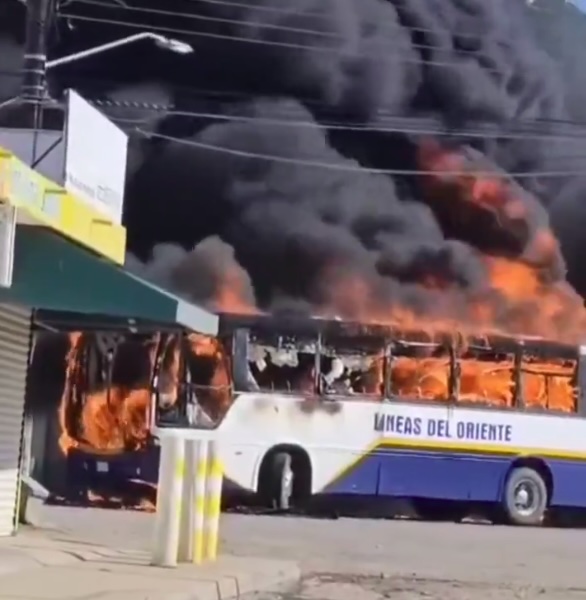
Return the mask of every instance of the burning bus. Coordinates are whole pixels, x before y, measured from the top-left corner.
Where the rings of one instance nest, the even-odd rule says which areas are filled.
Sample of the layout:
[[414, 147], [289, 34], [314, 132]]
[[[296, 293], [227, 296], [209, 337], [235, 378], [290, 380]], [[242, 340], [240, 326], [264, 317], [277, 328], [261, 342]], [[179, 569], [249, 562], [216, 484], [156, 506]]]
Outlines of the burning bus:
[[109, 368], [92, 368], [109, 384], [94, 392], [87, 382], [91, 368], [91, 335], [73, 336], [61, 412], [61, 446], [67, 454], [73, 480], [78, 482], [100, 476], [138, 478], [156, 483], [157, 447], [149, 427], [214, 427], [220, 432], [226, 479], [230, 485], [257, 494], [263, 503], [286, 510], [319, 494], [346, 494], [411, 498], [421, 517], [458, 519], [473, 505], [488, 507], [491, 517], [522, 525], [540, 523], [548, 509], [586, 508], [586, 449], [586, 346], [562, 344], [538, 338], [449, 334], [346, 322], [332, 319], [253, 315], [222, 315], [217, 339], [195, 334], [169, 334], [125, 341], [127, 357], [143, 355], [149, 368], [140, 385], [122, 385], [107, 372], [116, 362], [109, 353]]

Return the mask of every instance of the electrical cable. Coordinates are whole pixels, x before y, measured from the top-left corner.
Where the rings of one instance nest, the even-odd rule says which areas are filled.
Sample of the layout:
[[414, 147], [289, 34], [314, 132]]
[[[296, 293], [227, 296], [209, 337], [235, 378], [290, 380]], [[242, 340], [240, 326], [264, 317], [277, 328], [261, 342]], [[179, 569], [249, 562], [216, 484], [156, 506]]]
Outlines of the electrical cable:
[[[432, 119], [399, 118], [405, 123], [404, 127], [398, 124], [393, 126], [351, 125], [338, 122], [327, 122], [305, 121], [256, 117], [250, 117], [217, 113], [175, 110], [170, 107], [165, 112], [165, 117], [179, 116], [204, 119], [255, 124], [267, 126], [277, 126], [314, 129], [329, 131], [347, 131], [371, 133], [396, 133], [439, 137], [444, 136], [489, 139], [495, 138], [504, 139], [540, 140], [544, 141], [561, 140], [572, 140], [578, 143], [585, 143], [586, 135], [581, 137], [576, 135], [544, 134], [522, 132], [516, 133], [505, 130], [490, 131], [484, 130], [458, 129], [459, 130], [440, 129], [440, 123], [436, 129], [431, 129]], [[118, 108], [149, 108], [138, 103], [130, 102], [125, 104], [100, 100], [90, 100], [95, 106]], [[118, 122], [150, 122], [153, 118], [127, 118], [121, 117]], [[418, 119], [425, 128], [417, 128]]]
[[[338, 171], [374, 174], [404, 176], [439, 176], [437, 171], [405, 169], [377, 169], [331, 163], [278, 156], [232, 149], [193, 140], [183, 139], [157, 133], [149, 132], [138, 129], [137, 132], [149, 139], [160, 139], [213, 152], [227, 154], [244, 158], [256, 159], [311, 168], [318, 168]], [[540, 178], [567, 177], [579, 175], [584, 175], [584, 169], [577, 171], [525, 172], [508, 172], [502, 175], [497, 172], [442, 170], [440, 175], [449, 177], [470, 176], [492, 178]]]
[[[218, 17], [191, 13], [141, 7], [107, 5], [95, 0], [76, 0], [76, 4], [88, 5], [125, 12], [132, 12], [140, 14], [148, 14], [173, 17], [190, 20], [214, 23], [245, 26], [256, 29], [265, 29], [290, 33], [294, 33], [344, 41], [345, 37], [337, 33], [277, 24]], [[434, 33], [430, 29], [418, 27], [411, 27], [407, 28], [398, 23], [394, 23], [392, 28], [403, 31], [422, 33]], [[482, 53], [475, 50], [459, 49], [455, 52], [460, 56], [469, 54], [477, 58], [489, 58]], [[439, 50], [435, 45], [418, 43], [410, 43], [409, 48], [420, 49]], [[401, 47], [391, 44], [377, 43], [373, 45], [389, 49]], [[457, 35], [460, 39], [464, 38], [477, 39], [477, 35], [463, 33]], [[289, 13], [283, 14], [294, 17], [305, 16], [306, 13]], [[328, 19], [327, 15], [320, 13], [319, 18]], [[250, 11], [256, 11], [256, 7], [249, 6]], [[376, 24], [371, 21], [364, 24]]]
[[[174, 106], [148, 103], [141, 100], [115, 101], [104, 98], [95, 98], [91, 97], [86, 98], [97, 106], [109, 108], [138, 108], [155, 112], [164, 112], [166, 117], [177, 116], [181, 117], [213, 119], [228, 121], [255, 122], [261, 125], [281, 125], [287, 127], [305, 127], [332, 130], [363, 132], [396, 133], [422, 135], [491, 139], [561, 141], [569, 141], [582, 142], [586, 135], [586, 123], [569, 120], [551, 120], [515, 121], [499, 123], [471, 123], [459, 128], [449, 127], [438, 120], [426, 117], [406, 117], [402, 115], [382, 114], [376, 118], [376, 125], [368, 124], [349, 124], [344, 122], [327, 120], [316, 122], [286, 119], [287, 114], [283, 112], [283, 119], [269, 119], [261, 117], [250, 117], [218, 113], [176, 110]], [[94, 88], [101, 86], [107, 88], [119, 82], [88, 79]], [[131, 118], [127, 119], [119, 118], [117, 122], [138, 123], [153, 121], [157, 116], [137, 119]], [[572, 126], [572, 131], [551, 130], [551, 124]], [[22, 72], [10, 72], [0, 69], [0, 75], [20, 76]], [[237, 96], [249, 99], [258, 98], [253, 95], [238, 93]], [[224, 92], [209, 91], [208, 95], [224, 94]]]
[[[72, 22], [79, 21], [104, 24], [136, 29], [147, 29], [165, 34], [172, 34], [190, 37], [196, 37], [241, 43], [246, 43], [285, 48], [292, 50], [304, 50], [333, 55], [353, 57], [368, 57], [386, 60], [393, 63], [393, 59], [400, 58], [399, 62], [405, 64], [428, 65], [446, 68], [452, 68], [458, 65], [458, 61], [443, 61], [420, 58], [411, 58], [403, 54], [399, 54], [356, 52], [348, 53], [338, 48], [317, 46], [288, 42], [250, 38], [241, 36], [221, 34], [212, 32], [196, 31], [164, 26], [156, 26], [151, 24], [137, 23], [111, 19], [77, 15], [69, 13], [63, 13], [58, 16]], [[482, 67], [482, 71], [486, 73], [493, 73], [500, 76], [504, 74], [501, 70], [490, 67]], [[453, 56], [464, 58], [455, 51]], [[388, 50], [394, 46], [387, 46]], [[407, 50], [412, 46], [407, 46]]]
[[[115, 5], [98, 0], [75, 0], [75, 4], [147, 14], [152, 14], [190, 19], [204, 20], [227, 23], [243, 24], [259, 28], [266, 27], [272, 29], [279, 29], [293, 32], [323, 34], [329, 37], [332, 35], [319, 31], [293, 28], [254, 21], [248, 21], [244, 22], [232, 19], [202, 15], [197, 15], [189, 12], [155, 9], [148, 7], [141, 7], [126, 5]], [[330, 15], [321, 11], [313, 11], [304, 9], [298, 13], [295, 8], [280, 8], [282, 7], [252, 5], [231, 0], [186, 0], [194, 6], [198, 4], [220, 6], [248, 10], [256, 14], [264, 13], [297, 19], [306, 17], [312, 20], [322, 20], [326, 21], [330, 19]], [[475, 40], [479, 38], [477, 34], [459, 31], [457, 37], [461, 40], [470, 39]], [[414, 26], [408, 26], [409, 31], [419, 33], [435, 33], [433, 29]], [[377, 21], [366, 19], [360, 22], [366, 25], [376, 25]], [[532, 7], [534, 12], [542, 12], [548, 14], [542, 7]], [[397, 22], [396, 29], [406, 29], [401, 24]], [[389, 8], [397, 8], [396, 4], [390, 4]], [[432, 48], [434, 46], [421, 46]]]

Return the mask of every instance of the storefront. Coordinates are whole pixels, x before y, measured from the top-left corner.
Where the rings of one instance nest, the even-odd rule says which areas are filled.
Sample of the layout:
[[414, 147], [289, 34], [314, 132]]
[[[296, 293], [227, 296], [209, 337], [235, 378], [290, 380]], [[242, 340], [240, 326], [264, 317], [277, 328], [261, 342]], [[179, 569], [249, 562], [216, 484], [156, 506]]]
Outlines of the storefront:
[[125, 249], [125, 231], [123, 227], [108, 221], [61, 188], [36, 174], [10, 154], [0, 149], [0, 208], [14, 207], [16, 224], [12, 229], [13, 243], [9, 244], [0, 236], [0, 278], [10, 263], [11, 274], [0, 288], [0, 536], [14, 533], [16, 526], [23, 443], [24, 405], [27, 372], [32, 336], [33, 323], [49, 323], [53, 329], [71, 329], [72, 324], [81, 324], [87, 319], [109, 329], [139, 330], [144, 325], [188, 329], [214, 334], [218, 328], [216, 316], [128, 273], [120, 266], [123, 262]]

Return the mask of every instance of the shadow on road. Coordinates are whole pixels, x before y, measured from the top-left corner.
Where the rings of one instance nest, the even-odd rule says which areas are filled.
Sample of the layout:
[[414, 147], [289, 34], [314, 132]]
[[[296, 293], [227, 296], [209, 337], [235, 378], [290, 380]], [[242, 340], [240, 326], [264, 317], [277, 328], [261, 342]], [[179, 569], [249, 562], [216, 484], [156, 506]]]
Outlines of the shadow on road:
[[[420, 519], [409, 500], [405, 499], [373, 498], [366, 498], [354, 496], [341, 496], [321, 497], [313, 500], [301, 509], [286, 511], [259, 506], [255, 496], [239, 494], [223, 497], [223, 513], [287, 517], [301, 517], [325, 520], [334, 520], [339, 518], [413, 520], [425, 520], [451, 522], [460, 522], [477, 525], [491, 525], [489, 507], [480, 505], [471, 506], [470, 513], [452, 519], [449, 515], [443, 517]], [[52, 496], [47, 503], [60, 506], [88, 507], [147, 512], [154, 512], [156, 504], [156, 489], [153, 485], [137, 480], [123, 483], [125, 485], [112, 485], [89, 489], [77, 489], [65, 494]], [[560, 512], [552, 511], [543, 526], [559, 528], [586, 528], [586, 511], [566, 511]]]

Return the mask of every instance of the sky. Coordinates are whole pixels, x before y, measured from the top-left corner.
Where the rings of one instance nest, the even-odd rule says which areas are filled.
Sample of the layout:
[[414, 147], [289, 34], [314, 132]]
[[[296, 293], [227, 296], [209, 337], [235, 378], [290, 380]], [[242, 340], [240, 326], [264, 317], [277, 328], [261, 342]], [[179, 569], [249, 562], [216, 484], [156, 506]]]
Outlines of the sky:
[[573, 0], [573, 3], [580, 8], [585, 11], [586, 11], [586, 0]]

